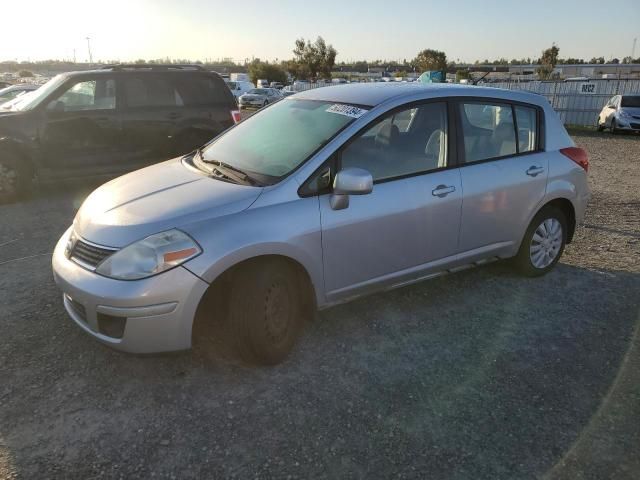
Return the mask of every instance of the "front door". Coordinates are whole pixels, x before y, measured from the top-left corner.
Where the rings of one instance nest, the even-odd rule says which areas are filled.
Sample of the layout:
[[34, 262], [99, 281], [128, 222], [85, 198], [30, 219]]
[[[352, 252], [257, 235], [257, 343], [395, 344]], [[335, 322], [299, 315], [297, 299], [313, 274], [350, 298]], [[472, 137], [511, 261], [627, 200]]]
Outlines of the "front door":
[[94, 78], [85, 76], [72, 80], [61, 92], [54, 94], [47, 104], [43, 116], [43, 126], [39, 136], [41, 157], [41, 162], [47, 176], [64, 176], [69, 169], [76, 174], [85, 170], [93, 174], [107, 173], [113, 170], [113, 165], [122, 153], [120, 121], [116, 103], [116, 79], [103, 75], [98, 75]]
[[395, 110], [358, 135], [337, 154], [339, 168], [358, 167], [369, 171], [375, 180], [372, 193], [361, 196], [351, 196], [349, 206], [342, 210], [332, 210], [329, 195], [320, 196], [320, 202], [325, 288], [328, 300], [332, 301], [378, 288], [383, 284], [393, 285], [420, 275], [428, 262], [454, 256], [457, 250], [462, 193], [458, 169], [448, 169], [448, 131], [447, 104], [443, 102], [421, 104]]

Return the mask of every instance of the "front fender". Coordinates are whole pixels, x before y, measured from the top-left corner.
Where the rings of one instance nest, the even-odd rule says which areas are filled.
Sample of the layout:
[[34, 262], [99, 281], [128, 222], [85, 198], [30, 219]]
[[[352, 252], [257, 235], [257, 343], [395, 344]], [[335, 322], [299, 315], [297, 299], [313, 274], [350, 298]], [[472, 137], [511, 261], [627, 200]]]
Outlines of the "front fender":
[[203, 253], [187, 263], [185, 267], [208, 283], [212, 282], [227, 270], [244, 261], [263, 256], [276, 255], [288, 258], [300, 264], [308, 274], [314, 290], [318, 306], [325, 305], [320, 219], [317, 196], [308, 198], [298, 198], [289, 202], [279, 203], [249, 209], [239, 213], [218, 218], [210, 222], [203, 222], [181, 227], [202, 245]]

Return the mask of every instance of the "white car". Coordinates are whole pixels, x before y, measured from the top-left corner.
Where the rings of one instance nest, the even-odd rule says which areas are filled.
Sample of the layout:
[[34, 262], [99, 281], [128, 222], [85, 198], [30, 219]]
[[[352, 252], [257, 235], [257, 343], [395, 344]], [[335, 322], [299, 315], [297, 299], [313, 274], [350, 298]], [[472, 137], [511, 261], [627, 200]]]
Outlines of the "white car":
[[39, 85], [27, 84], [16, 84], [18, 85], [13, 85], [0, 90], [0, 105], [12, 100], [27, 93], [35, 90], [39, 88]]
[[640, 94], [628, 95], [614, 95], [603, 108], [600, 113], [597, 120], [597, 130], [601, 131], [608, 128], [611, 133], [616, 133], [622, 131], [633, 131], [640, 132]]
[[235, 97], [237, 98], [251, 90], [255, 88], [255, 87], [251, 82], [242, 80], [232, 81], [225, 80], [225, 82]]

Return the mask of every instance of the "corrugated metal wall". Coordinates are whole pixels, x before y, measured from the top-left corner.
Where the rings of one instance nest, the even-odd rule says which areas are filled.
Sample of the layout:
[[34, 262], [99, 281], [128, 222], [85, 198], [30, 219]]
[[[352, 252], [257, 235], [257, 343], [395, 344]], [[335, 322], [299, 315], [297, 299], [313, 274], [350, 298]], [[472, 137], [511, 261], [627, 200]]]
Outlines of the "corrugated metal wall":
[[[612, 96], [618, 94], [640, 94], [640, 80], [597, 79], [583, 82], [578, 81], [564, 82], [505, 82], [488, 84], [488, 86], [513, 90], [521, 90], [528, 91], [545, 96], [557, 112], [564, 123], [568, 125], [595, 126], [597, 115]], [[581, 86], [585, 83], [594, 84], [593, 93], [580, 93]]]

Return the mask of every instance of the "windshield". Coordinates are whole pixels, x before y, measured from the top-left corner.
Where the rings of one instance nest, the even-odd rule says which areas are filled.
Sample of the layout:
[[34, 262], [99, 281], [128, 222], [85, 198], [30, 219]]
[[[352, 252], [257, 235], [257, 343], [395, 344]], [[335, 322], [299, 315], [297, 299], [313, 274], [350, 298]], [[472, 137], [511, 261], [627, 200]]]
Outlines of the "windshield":
[[640, 108], [640, 95], [636, 95], [638, 96], [623, 96], [621, 102], [621, 107], [635, 107]]
[[241, 170], [277, 179], [286, 175], [295, 169], [319, 148], [325, 144], [357, 117], [366, 112], [356, 107], [337, 106], [331, 102], [291, 99], [284, 99], [237, 125], [204, 149], [203, 154], [204, 161], [217, 161], [226, 163]]
[[20, 98], [20, 101], [12, 105], [11, 109], [20, 111], [31, 110], [39, 105], [43, 99], [44, 99], [66, 81], [66, 76], [62, 75], [58, 75], [31, 93], [27, 97], [25, 94], [24, 98]]
[[246, 93], [260, 95], [265, 95], [267, 94], [267, 90], [265, 89], [253, 89], [249, 91]]

